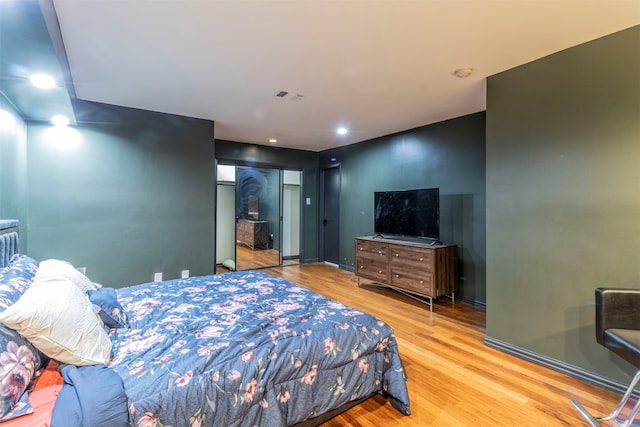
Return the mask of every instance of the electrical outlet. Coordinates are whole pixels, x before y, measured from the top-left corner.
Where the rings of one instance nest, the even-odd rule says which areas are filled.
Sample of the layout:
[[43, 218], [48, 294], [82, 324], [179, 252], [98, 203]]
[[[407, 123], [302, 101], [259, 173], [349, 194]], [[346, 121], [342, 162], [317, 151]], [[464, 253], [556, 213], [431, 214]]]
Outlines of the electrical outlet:
[[181, 273], [181, 278], [188, 278], [189, 276], [189, 270], [182, 270]]
[[159, 282], [163, 280], [163, 276], [162, 272], [157, 272], [155, 273], [154, 274], [154, 282]]

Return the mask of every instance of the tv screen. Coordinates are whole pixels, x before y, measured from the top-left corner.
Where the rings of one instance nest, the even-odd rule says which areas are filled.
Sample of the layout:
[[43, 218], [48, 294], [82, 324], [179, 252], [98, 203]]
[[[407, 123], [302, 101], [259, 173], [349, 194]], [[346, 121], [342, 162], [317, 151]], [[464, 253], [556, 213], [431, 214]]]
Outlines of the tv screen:
[[374, 222], [375, 233], [384, 235], [388, 234], [400, 236], [439, 239], [439, 188], [376, 192], [374, 192], [375, 201]]

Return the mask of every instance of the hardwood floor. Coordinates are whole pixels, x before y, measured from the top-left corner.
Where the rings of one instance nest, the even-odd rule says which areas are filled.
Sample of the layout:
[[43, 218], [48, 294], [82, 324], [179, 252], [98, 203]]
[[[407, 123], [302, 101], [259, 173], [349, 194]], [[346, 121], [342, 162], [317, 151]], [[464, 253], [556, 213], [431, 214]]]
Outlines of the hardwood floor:
[[[262, 268], [266, 266], [278, 265], [280, 261], [280, 255], [278, 251], [273, 249], [257, 249], [253, 250], [249, 247], [243, 244], [238, 243], [236, 246], [236, 268], [239, 270], [244, 270]], [[299, 258], [283, 260], [283, 265], [299, 264]], [[216, 266], [216, 273], [222, 273], [231, 271], [223, 266]]]
[[284, 278], [323, 295], [372, 314], [384, 320], [394, 328], [400, 351], [407, 373], [412, 415], [404, 416], [395, 410], [386, 399], [377, 396], [330, 420], [323, 426], [474, 426], [588, 426], [569, 400], [577, 399], [594, 414], [608, 414], [616, 405], [620, 396], [600, 388], [485, 346], [483, 342], [485, 334], [485, 311], [481, 308], [458, 302], [453, 304], [447, 298], [439, 299], [431, 313], [426, 305], [388, 289], [367, 286], [359, 288], [354, 274], [337, 268], [318, 263], [268, 269], [264, 271]]

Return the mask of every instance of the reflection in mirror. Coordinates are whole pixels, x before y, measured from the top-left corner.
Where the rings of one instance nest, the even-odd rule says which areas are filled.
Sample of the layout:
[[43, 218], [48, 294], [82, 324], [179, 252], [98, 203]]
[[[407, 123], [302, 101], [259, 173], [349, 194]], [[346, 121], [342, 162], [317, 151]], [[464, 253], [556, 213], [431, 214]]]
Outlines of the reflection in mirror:
[[259, 200], [258, 196], [254, 195], [248, 195], [248, 218], [256, 220], [259, 220]]
[[246, 167], [237, 167], [236, 190], [236, 217], [240, 219], [248, 219], [259, 220], [260, 201], [265, 202], [267, 195], [268, 187], [267, 174], [261, 169]]
[[244, 167], [237, 167], [236, 172], [236, 270], [242, 270], [281, 265], [280, 228], [280, 173], [278, 169]]
[[240, 167], [229, 165], [218, 165], [218, 192], [216, 208], [217, 215], [216, 232], [216, 273], [225, 272], [237, 269], [242, 270], [300, 263], [300, 218], [302, 173], [297, 171], [262, 168]]

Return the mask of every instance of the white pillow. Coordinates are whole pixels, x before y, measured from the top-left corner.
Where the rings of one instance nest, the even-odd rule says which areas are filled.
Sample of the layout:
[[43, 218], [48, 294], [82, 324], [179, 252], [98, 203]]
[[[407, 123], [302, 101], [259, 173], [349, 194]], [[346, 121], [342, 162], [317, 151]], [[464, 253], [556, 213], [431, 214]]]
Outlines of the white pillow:
[[0, 314], [0, 321], [26, 338], [37, 348], [48, 356], [61, 362], [80, 366], [85, 365], [106, 364], [111, 355], [111, 342], [103, 328], [103, 324], [94, 312], [92, 304], [86, 295], [68, 279], [48, 279], [44, 281], [36, 279], [17, 301]]
[[51, 259], [40, 262], [34, 280], [38, 279], [50, 281], [51, 280], [65, 279], [69, 280], [85, 293], [89, 290], [96, 290], [98, 287], [87, 277], [79, 271], [71, 264], [68, 262], [54, 259]]

